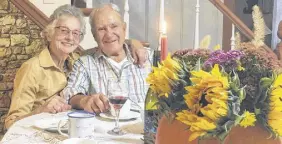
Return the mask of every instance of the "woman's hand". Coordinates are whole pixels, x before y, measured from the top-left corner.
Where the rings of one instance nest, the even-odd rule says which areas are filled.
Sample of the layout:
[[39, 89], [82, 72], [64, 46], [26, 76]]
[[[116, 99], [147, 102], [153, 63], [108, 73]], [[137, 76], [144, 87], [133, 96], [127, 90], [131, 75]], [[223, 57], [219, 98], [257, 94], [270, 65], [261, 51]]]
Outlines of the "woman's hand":
[[66, 103], [66, 100], [59, 96], [56, 95], [54, 96], [43, 104], [40, 108], [37, 109], [35, 113], [40, 113], [44, 112], [53, 113], [63, 112], [71, 109], [71, 106]]

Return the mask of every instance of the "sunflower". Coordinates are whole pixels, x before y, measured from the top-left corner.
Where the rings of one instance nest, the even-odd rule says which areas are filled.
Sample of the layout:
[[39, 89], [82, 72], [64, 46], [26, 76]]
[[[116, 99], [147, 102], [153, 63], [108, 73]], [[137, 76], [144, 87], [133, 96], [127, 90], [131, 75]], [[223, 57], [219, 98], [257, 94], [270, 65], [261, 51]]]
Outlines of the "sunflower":
[[158, 67], [153, 67], [153, 72], [151, 72], [148, 76], [146, 80], [149, 85], [150, 83], [150, 88], [152, 89], [154, 93], [158, 94], [160, 96], [164, 96], [168, 97], [168, 94], [171, 92], [172, 86], [179, 78], [178, 74], [181, 70], [181, 66], [177, 60], [171, 58], [170, 54], [168, 54], [167, 58], [161, 63], [163, 64], [158, 64]]
[[171, 58], [170, 52], [164, 61], [162, 61], [162, 65], [167, 68], [171, 70], [175, 73], [176, 73], [181, 70], [181, 66], [177, 60]]
[[243, 115], [244, 118], [242, 120], [239, 124], [241, 126], [245, 128], [249, 126], [254, 126], [256, 121], [256, 118], [254, 113], [250, 113], [249, 111], [245, 111]]
[[212, 121], [209, 119], [205, 117], [200, 117], [198, 116], [194, 113], [187, 110], [183, 110], [182, 112], [179, 112], [175, 115], [177, 115], [176, 119], [180, 121], [189, 126], [190, 131], [193, 132], [190, 136], [189, 139], [189, 141], [191, 141], [197, 138], [197, 137], [205, 135], [207, 131], [208, 131], [212, 130], [216, 128], [216, 124]]
[[282, 118], [281, 120], [282, 114], [282, 74], [280, 74], [274, 81], [272, 86], [271, 89], [270, 94], [269, 111], [267, 117], [268, 115], [268, 122], [269, 126], [276, 135], [281, 136], [282, 136]]
[[197, 137], [205, 135], [209, 131], [214, 130], [219, 119], [227, 115], [228, 111], [228, 92], [229, 86], [228, 77], [221, 73], [218, 65], [216, 63], [210, 73], [206, 72], [202, 70], [198, 71], [192, 71], [190, 79], [193, 85], [185, 87], [189, 94], [184, 95], [185, 101], [190, 111], [185, 110], [177, 113], [177, 119], [189, 126], [189, 128], [192, 133], [189, 139], [191, 141], [197, 138]]

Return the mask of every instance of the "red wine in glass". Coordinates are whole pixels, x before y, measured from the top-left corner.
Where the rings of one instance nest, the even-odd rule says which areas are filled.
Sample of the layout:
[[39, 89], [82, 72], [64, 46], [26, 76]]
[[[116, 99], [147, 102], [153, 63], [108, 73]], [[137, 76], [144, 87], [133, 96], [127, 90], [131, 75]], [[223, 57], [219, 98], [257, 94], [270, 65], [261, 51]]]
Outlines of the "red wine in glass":
[[119, 96], [113, 96], [109, 98], [110, 103], [113, 105], [114, 109], [121, 109], [123, 105], [124, 105], [128, 98], [129, 97]]

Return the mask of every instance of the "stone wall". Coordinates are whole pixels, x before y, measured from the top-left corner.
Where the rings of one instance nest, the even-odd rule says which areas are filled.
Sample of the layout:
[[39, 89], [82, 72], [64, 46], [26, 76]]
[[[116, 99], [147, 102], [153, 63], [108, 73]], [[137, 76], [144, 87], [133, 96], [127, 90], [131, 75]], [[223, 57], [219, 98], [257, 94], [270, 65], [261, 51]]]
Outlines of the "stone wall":
[[24, 62], [39, 52], [42, 44], [42, 40], [40, 36], [41, 29], [12, 4], [9, 0], [1, 0], [0, 5], [0, 29], [1, 33], [0, 38], [0, 115], [1, 119], [0, 124], [0, 132], [3, 132], [2, 128], [3, 126], [3, 116], [7, 111], [9, 107], [10, 103], [10, 98], [12, 94], [13, 90], [13, 81], [17, 70], [21, 65]]

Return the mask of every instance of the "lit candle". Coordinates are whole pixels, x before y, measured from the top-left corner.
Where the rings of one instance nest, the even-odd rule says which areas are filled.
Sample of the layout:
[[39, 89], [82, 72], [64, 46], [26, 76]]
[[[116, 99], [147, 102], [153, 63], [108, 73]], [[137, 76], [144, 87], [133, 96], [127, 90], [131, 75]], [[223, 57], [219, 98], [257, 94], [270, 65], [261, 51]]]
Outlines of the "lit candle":
[[161, 42], [161, 60], [164, 60], [168, 54], [168, 44], [166, 32], [166, 23], [167, 22], [163, 21], [162, 26]]

